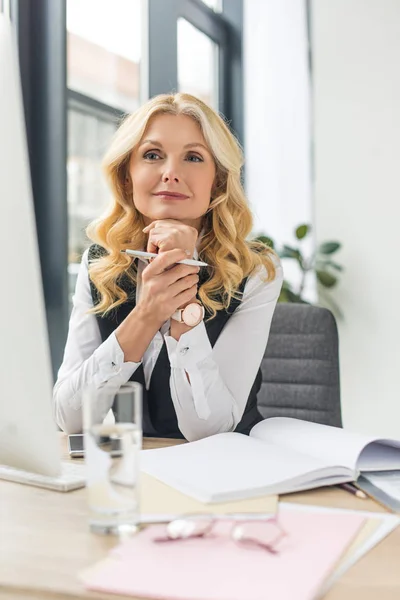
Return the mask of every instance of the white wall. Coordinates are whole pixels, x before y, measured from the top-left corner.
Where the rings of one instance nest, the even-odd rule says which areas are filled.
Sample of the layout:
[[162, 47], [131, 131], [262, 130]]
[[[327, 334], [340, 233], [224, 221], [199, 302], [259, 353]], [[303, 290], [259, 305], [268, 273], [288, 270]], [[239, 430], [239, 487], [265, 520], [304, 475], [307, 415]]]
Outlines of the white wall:
[[[310, 84], [308, 64], [308, 47], [305, 6], [304, 0], [244, 0], [244, 59], [245, 113], [246, 190], [255, 218], [254, 231], [267, 233], [280, 244], [298, 244], [293, 235], [295, 228], [302, 223], [311, 223], [313, 219], [312, 211], [310, 125]], [[284, 264], [286, 278], [296, 286], [300, 279], [300, 273], [294, 261], [288, 260]], [[315, 299], [314, 281], [310, 278], [306, 287], [306, 294], [311, 299]], [[313, 237], [301, 243], [306, 256], [313, 249]]]
[[256, 218], [255, 229], [260, 228], [282, 241], [291, 242], [294, 227], [311, 217], [309, 104], [310, 98], [309, 78], [307, 60], [307, 42], [306, 19], [303, 0], [244, 0], [244, 55], [246, 190]]
[[339, 259], [347, 268], [335, 296], [345, 315], [345, 321], [339, 324], [343, 408], [345, 425], [368, 431], [376, 431], [400, 437], [400, 235], [400, 0], [314, 0], [312, 10], [316, 171], [315, 206], [318, 239], [335, 238], [344, 242]]

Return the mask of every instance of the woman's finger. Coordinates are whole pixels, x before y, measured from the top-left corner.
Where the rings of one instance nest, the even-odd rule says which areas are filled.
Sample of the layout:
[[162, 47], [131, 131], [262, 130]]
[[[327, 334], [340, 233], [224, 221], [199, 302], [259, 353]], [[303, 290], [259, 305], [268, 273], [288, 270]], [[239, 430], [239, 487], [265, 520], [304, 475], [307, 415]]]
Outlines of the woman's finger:
[[158, 249], [161, 249], [163, 244], [168, 247], [166, 249], [172, 249], [177, 247], [177, 244], [174, 244], [172, 239], [170, 239], [171, 237], [166, 231], [155, 227], [149, 233], [147, 245], [148, 252], [153, 252], [158, 253]]
[[153, 222], [151, 223], [144, 228], [143, 229], [142, 231], [145, 233], [147, 233], [152, 230], [155, 226], [155, 222]]
[[160, 237], [162, 238], [157, 238], [149, 240], [147, 248], [153, 248], [153, 250], [148, 250], [149, 252], [153, 252], [157, 254], [161, 252], [165, 252], [167, 250], [171, 250], [177, 247], [173, 244], [170, 241], [165, 239], [166, 238]]
[[173, 249], [175, 250], [170, 250], [158, 255], [143, 271], [143, 275], [145, 278], [154, 276], [162, 274], [169, 267], [174, 265], [180, 261], [185, 259], [186, 255], [184, 251], [180, 249]]
[[158, 253], [158, 246], [155, 242], [150, 236], [147, 243], [147, 252]]
[[[199, 277], [196, 272], [192, 274], [188, 275], [177, 280], [176, 282], [169, 286], [169, 290], [174, 297], [178, 295], [187, 289], [191, 289], [193, 286], [197, 286], [199, 281]], [[197, 293], [197, 288], [196, 291]]]
[[175, 300], [178, 306], [185, 304], [193, 299], [194, 300], [197, 294], [197, 291], [198, 287], [195, 283], [192, 287], [185, 290], [176, 296], [175, 295]]
[[195, 266], [182, 264], [174, 264], [166, 269], [164, 273], [160, 276], [163, 280], [163, 286], [168, 287], [172, 285], [180, 279], [192, 274], [198, 274], [200, 268]]
[[162, 240], [166, 240], [170, 239], [170, 236], [168, 236], [164, 233], [155, 233], [152, 231], [149, 236], [148, 240], [155, 244], [159, 241]]

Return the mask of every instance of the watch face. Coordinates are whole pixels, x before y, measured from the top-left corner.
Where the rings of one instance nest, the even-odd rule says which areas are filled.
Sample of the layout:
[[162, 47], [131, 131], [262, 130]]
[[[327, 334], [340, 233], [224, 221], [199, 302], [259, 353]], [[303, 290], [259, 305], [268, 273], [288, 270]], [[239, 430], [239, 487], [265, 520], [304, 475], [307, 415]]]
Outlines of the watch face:
[[198, 324], [201, 320], [203, 316], [203, 312], [202, 308], [199, 304], [195, 303], [190, 303], [184, 310], [182, 316], [184, 321], [186, 325], [190, 326], [194, 326]]

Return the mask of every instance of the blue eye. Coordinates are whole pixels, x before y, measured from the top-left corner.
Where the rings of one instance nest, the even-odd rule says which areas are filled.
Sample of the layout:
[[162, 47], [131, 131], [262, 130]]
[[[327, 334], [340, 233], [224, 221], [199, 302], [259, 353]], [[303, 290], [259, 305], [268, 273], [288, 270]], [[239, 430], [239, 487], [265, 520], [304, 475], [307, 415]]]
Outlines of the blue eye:
[[[189, 155], [188, 154], [187, 160], [189, 160], [189, 162], [204, 162], [202, 158], [200, 156], [193, 154]], [[190, 160], [192, 159], [196, 159], [194, 161]]]
[[156, 157], [156, 159], [160, 159], [160, 157], [157, 153], [153, 151], [148, 151], [150, 152], [145, 153], [143, 157], [144, 158], [150, 160], [154, 160], [153, 156], [154, 157]]
[[[162, 158], [157, 152], [153, 151], [147, 151], [143, 156], [144, 160], [154, 161], [161, 160]], [[184, 159], [190, 162], [204, 162], [203, 158], [201, 156], [194, 154], [190, 154]]]

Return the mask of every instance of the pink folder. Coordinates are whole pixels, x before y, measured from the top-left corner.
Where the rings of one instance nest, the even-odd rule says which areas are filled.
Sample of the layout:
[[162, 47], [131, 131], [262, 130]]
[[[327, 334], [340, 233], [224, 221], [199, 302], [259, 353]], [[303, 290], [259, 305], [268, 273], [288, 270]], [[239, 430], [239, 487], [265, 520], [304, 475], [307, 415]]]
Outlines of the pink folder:
[[221, 521], [216, 525], [213, 537], [158, 544], [151, 541], [165, 529], [159, 525], [150, 527], [114, 549], [109, 558], [84, 573], [82, 577], [88, 589], [145, 598], [176, 600], [264, 600], [269, 597], [278, 600], [310, 600], [315, 598], [318, 590], [364, 522], [364, 517], [353, 514], [324, 514], [289, 511], [281, 507], [279, 519], [288, 536], [279, 544], [279, 554], [274, 555], [258, 548], [244, 548], [231, 541], [229, 534], [231, 522]]

